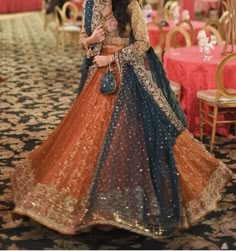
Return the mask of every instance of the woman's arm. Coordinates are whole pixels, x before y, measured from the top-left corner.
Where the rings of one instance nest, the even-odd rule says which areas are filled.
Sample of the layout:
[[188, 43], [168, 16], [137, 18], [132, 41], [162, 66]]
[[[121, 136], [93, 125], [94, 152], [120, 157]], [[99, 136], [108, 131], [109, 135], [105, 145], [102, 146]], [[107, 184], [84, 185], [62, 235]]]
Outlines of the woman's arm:
[[102, 25], [99, 25], [93, 32], [91, 36], [88, 36], [85, 30], [85, 27], [84, 18], [83, 16], [82, 23], [82, 28], [80, 34], [80, 47], [81, 47], [87, 51], [91, 46], [97, 43], [101, 43], [105, 38], [105, 34]]
[[130, 4], [129, 3], [129, 8], [131, 19], [131, 27], [134, 41], [128, 46], [116, 53], [116, 57], [124, 60], [127, 62], [134, 62], [138, 59], [136, 58], [141, 56], [148, 50], [150, 46], [149, 42], [149, 38], [145, 20], [143, 14], [142, 10], [137, 0], [132, 0]]
[[136, 62], [140, 61], [138, 60], [149, 48], [150, 47], [148, 34], [145, 21], [142, 10], [137, 0], [131, 0], [131, 2], [128, 7], [129, 9], [131, 20], [131, 27], [133, 35], [134, 41], [129, 45], [113, 55], [105, 56], [96, 56], [93, 62], [99, 67], [101, 67], [105, 66], [114, 61], [115, 61], [120, 65], [122, 60], [129, 63], [134, 62], [138, 63]]

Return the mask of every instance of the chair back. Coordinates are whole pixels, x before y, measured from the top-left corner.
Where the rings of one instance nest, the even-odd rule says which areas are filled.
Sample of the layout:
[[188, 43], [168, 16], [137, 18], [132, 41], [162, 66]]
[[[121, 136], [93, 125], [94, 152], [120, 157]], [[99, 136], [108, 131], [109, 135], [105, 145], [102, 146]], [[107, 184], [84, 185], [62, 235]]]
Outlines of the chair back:
[[68, 1], [63, 4], [62, 11], [65, 17], [66, 21], [66, 22], [74, 24], [76, 24], [78, 18], [80, 13], [79, 12], [78, 8], [77, 7], [73, 2]]
[[170, 10], [169, 10], [172, 3], [172, 1], [167, 1], [165, 5], [164, 6], [164, 16], [165, 20], [171, 19], [170, 18]]
[[219, 19], [211, 19], [207, 21], [205, 25], [205, 26], [209, 25], [213, 27], [220, 33], [221, 37], [224, 37], [225, 33], [224, 35], [224, 27], [222, 23], [221, 23]]
[[65, 18], [63, 12], [60, 8], [59, 6], [55, 6], [54, 10], [56, 22], [56, 26], [57, 28], [60, 27], [64, 26], [65, 20]]
[[83, 4], [84, 0], [69, 0], [72, 2], [76, 5], [78, 12], [82, 12], [83, 6]]
[[172, 13], [173, 9], [177, 7], [179, 4], [177, 0], [169, 0], [169, 2], [168, 0], [164, 6], [164, 19], [167, 20], [171, 19], [173, 18], [173, 14]]
[[215, 36], [216, 40], [216, 42], [218, 45], [222, 45], [223, 41], [223, 39], [220, 33], [217, 29], [210, 25], [205, 25], [203, 28], [204, 31], [205, 29], [206, 33], [210, 32], [211, 34]]
[[222, 13], [220, 19], [219, 18], [220, 23], [225, 24], [227, 24], [229, 22], [230, 16], [230, 11], [228, 3], [224, 0], [222, 2]]
[[163, 45], [165, 41], [165, 33], [161, 25], [156, 21], [152, 21], [152, 22], [147, 23], [147, 27], [157, 27], [159, 31], [159, 39], [157, 45], [153, 48], [155, 53], [158, 57], [161, 62], [162, 62], [163, 56]]
[[222, 1], [222, 5], [223, 13], [225, 11], [229, 11], [229, 7], [227, 2], [224, 0]]
[[156, 27], [159, 31], [159, 37], [158, 46], [162, 48], [163, 45], [165, 40], [165, 33], [162, 26], [156, 21], [151, 21], [153, 22], [149, 22], [147, 23], [147, 27]]
[[[166, 46], [165, 50], [169, 50], [171, 48], [175, 48], [180, 47], [178, 43], [175, 35], [177, 35], [179, 33], [183, 36], [185, 41], [186, 47], [190, 47], [192, 45], [191, 40], [191, 38], [188, 32], [182, 28], [178, 26], [176, 26], [169, 30], [168, 34], [167, 32], [166, 41]], [[174, 44], [172, 43], [173, 41], [174, 43]]]
[[236, 52], [229, 54], [223, 58], [217, 67], [216, 72], [215, 79], [217, 90], [216, 99], [217, 99], [221, 96], [223, 96], [230, 99], [235, 99], [236, 97], [236, 88], [232, 90], [233, 89], [227, 89], [224, 84], [222, 79], [223, 73], [222, 75], [225, 66], [231, 61], [234, 60], [236, 60]]
[[181, 27], [183, 25], [187, 25], [189, 28], [189, 33], [191, 38], [191, 42], [193, 42], [194, 38], [194, 29], [192, 24], [190, 20], [180, 20], [176, 25], [176, 26], [180, 26]]
[[223, 25], [228, 23], [230, 18], [230, 14], [229, 11], [224, 11], [219, 19], [219, 22]]

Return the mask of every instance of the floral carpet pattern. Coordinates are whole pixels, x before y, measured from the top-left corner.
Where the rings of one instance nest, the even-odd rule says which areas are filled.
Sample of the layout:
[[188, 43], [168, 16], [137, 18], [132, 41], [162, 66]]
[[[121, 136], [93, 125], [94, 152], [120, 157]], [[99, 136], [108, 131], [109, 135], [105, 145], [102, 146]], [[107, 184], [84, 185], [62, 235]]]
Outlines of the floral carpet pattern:
[[[219, 204], [217, 209], [211, 213], [190, 229], [174, 233], [172, 237], [159, 240], [155, 240], [118, 229], [107, 231], [95, 229], [89, 232], [71, 236], [63, 235], [49, 229], [26, 217], [14, 217], [11, 213], [13, 206], [10, 182], [10, 176], [17, 161], [23, 158], [34, 148], [42, 142], [58, 123], [65, 114], [76, 97], [76, 92], [80, 77], [81, 55], [80, 49], [67, 44], [64, 52], [56, 50], [53, 23], [47, 30], [43, 30], [43, 19], [41, 13], [32, 13], [31, 15], [23, 16], [16, 19], [0, 20], [0, 75], [3, 80], [0, 84], [0, 249], [11, 250], [44, 250], [64, 249], [79, 250], [89, 250], [93, 249], [118, 250], [126, 249], [130, 250], [143, 249], [149, 250], [178, 249], [206, 249], [210, 250], [231, 249], [236, 249], [236, 229], [235, 200], [236, 196], [235, 179], [225, 188], [223, 200]], [[223, 160], [235, 173], [236, 165], [236, 140], [217, 136], [217, 144], [215, 150], [215, 155]], [[208, 144], [208, 138], [204, 143]]]

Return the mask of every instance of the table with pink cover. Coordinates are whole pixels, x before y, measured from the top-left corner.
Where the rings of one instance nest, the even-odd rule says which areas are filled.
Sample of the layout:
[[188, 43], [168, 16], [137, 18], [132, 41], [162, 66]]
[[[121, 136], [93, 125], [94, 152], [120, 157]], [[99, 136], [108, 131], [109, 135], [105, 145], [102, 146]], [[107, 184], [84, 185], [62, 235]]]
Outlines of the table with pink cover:
[[[153, 26], [149, 26], [148, 28], [148, 32], [150, 41], [150, 45], [153, 47], [155, 47], [158, 43], [160, 35], [160, 32], [158, 28]], [[198, 21], [191, 21], [192, 24], [194, 29], [194, 37], [193, 44], [197, 44], [197, 33], [204, 27], [205, 23], [206, 22]], [[172, 20], [170, 20], [169, 22], [168, 20], [169, 26], [163, 27], [164, 33], [165, 33], [165, 37], [169, 30], [175, 26], [176, 25], [174, 21]], [[187, 24], [180, 26], [183, 28], [187, 31], [190, 32], [190, 29], [188, 25]], [[178, 42], [184, 46], [185, 44], [184, 40], [182, 36], [180, 38], [179, 36], [176, 38], [182, 39], [179, 41]], [[165, 43], [164, 41], [163, 48], [165, 48]]]
[[[217, 66], [223, 57], [221, 53], [223, 46], [216, 46], [211, 52], [212, 58], [208, 61], [204, 61], [204, 54], [200, 52], [198, 46], [194, 46], [192, 47], [187, 47], [172, 49], [164, 54], [164, 66], [168, 79], [181, 83], [182, 94], [181, 101], [181, 105], [184, 110], [186, 114], [189, 125], [189, 130], [195, 135], [199, 135], [199, 101], [196, 95], [198, 90], [212, 89], [216, 89], [215, 80], [215, 75]], [[223, 81], [227, 88], [236, 88], [236, 59], [228, 64], [226, 66], [223, 72]], [[229, 127], [227, 126], [222, 126], [216, 131], [223, 135], [228, 135]]]
[[22, 12], [37, 11], [42, 9], [42, 0], [0, 0], [0, 14], [15, 13]]

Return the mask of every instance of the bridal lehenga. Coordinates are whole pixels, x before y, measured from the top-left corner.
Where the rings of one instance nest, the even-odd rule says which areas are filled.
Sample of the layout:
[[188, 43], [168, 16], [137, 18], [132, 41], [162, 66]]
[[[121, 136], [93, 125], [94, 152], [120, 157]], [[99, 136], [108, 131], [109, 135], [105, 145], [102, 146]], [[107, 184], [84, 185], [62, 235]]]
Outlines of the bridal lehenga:
[[[103, 23], [108, 32], [104, 44], [95, 46], [94, 50], [104, 55], [115, 54], [115, 62], [111, 65], [118, 84], [117, 93], [110, 95], [103, 95], [99, 89], [101, 80], [107, 67], [98, 68], [84, 64], [84, 70], [86, 78], [78, 96], [68, 113], [48, 138], [25, 159], [18, 163], [12, 178], [15, 206], [14, 212], [28, 216], [48, 227], [64, 234], [75, 234], [94, 226], [105, 225], [129, 230], [133, 232], [154, 238], [170, 235], [175, 229], [189, 227], [215, 208], [221, 192], [231, 177], [231, 172], [221, 161], [216, 159], [188, 132], [186, 118], [170, 87], [161, 63], [149, 46], [147, 33], [141, 10], [136, 1], [131, 1], [129, 7], [131, 15], [131, 27], [123, 37], [119, 37], [114, 17], [105, 18], [99, 15], [99, 4], [93, 3], [93, 14], [85, 23], [81, 36], [82, 41], [99, 21]], [[135, 40], [130, 44], [131, 29]]]

